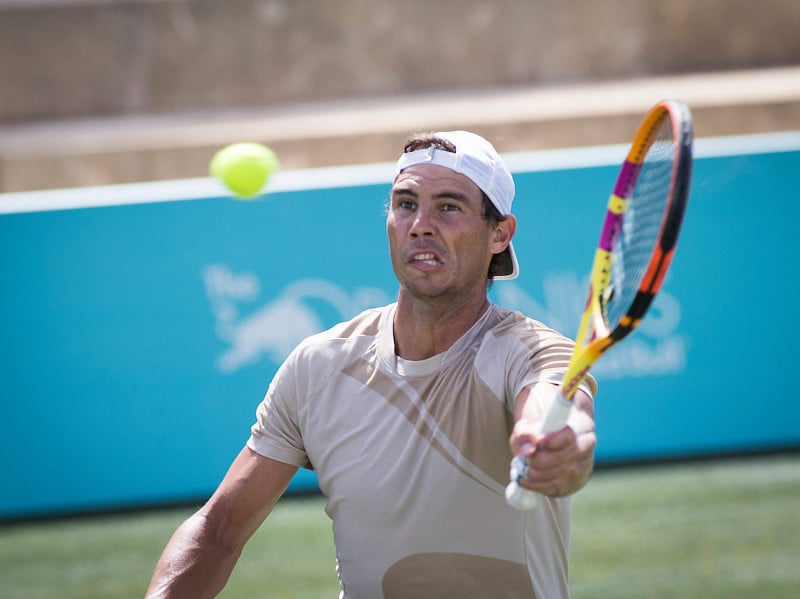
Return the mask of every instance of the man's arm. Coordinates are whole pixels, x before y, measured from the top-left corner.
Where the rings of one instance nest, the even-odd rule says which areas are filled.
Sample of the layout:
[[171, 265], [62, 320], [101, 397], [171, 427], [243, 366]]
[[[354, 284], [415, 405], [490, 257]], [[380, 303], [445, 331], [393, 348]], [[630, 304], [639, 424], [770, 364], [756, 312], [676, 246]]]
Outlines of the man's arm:
[[224, 479], [208, 502], [177, 529], [164, 550], [157, 565], [146, 595], [146, 599], [186, 598], [197, 599], [216, 596], [225, 585], [247, 541], [263, 522], [287, 487], [297, 467], [264, 457], [245, 447], [233, 462]]
[[523, 487], [548, 496], [565, 496], [576, 492], [588, 482], [594, 467], [594, 451], [596, 444], [593, 403], [592, 398], [579, 389], [573, 399], [574, 403], [568, 426], [558, 431], [544, 435], [536, 435], [537, 426], [545, 417], [543, 411], [559, 388], [549, 383], [538, 383], [527, 387], [519, 394], [515, 406], [515, 425], [510, 438], [511, 451], [515, 456], [521, 453], [527, 457], [530, 465], [527, 477], [520, 483]]

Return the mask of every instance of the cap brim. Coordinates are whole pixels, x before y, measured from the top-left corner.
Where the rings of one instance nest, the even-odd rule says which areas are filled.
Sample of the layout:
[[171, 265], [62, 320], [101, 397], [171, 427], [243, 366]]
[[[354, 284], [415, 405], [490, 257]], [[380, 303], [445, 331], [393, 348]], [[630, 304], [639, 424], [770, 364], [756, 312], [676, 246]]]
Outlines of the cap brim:
[[492, 262], [492, 275], [494, 280], [512, 280], [517, 278], [519, 274], [519, 268], [516, 254], [513, 247], [513, 243], [510, 243], [507, 249], [501, 253], [496, 255]]

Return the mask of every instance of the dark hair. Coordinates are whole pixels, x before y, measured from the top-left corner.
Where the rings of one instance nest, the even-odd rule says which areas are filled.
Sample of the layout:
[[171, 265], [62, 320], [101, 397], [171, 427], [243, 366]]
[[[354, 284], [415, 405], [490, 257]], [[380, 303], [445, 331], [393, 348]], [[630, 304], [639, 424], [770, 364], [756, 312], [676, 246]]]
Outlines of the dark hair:
[[[404, 154], [422, 149], [433, 147], [437, 149], [454, 153], [456, 152], [456, 146], [448, 140], [437, 136], [433, 133], [416, 133], [408, 139], [404, 147]], [[502, 215], [483, 190], [481, 190], [483, 201], [482, 217], [494, 227], [498, 222], [506, 221], [506, 216]], [[493, 278], [500, 267], [495, 261], [500, 255], [495, 255], [490, 263], [489, 270], [487, 274], [487, 289], [491, 287]]]
[[435, 133], [417, 133], [408, 139], [404, 147], [404, 153], [409, 153], [418, 150], [428, 148], [432, 146], [438, 149], [454, 153], [456, 152], [456, 146], [450, 141], [437, 136]]

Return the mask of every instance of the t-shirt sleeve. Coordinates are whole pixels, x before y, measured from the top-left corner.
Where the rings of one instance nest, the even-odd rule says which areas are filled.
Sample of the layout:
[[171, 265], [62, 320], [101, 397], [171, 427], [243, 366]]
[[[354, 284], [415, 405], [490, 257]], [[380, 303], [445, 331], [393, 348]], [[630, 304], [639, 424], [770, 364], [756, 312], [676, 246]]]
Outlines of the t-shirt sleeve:
[[265, 396], [256, 411], [256, 421], [251, 428], [251, 435], [247, 442], [248, 447], [263, 456], [299, 467], [310, 468], [310, 463], [306, 454], [300, 429], [298, 425], [298, 397], [301, 392], [296, 383], [297, 357], [296, 353], [290, 356], [279, 369], [269, 386]]
[[[512, 404], [525, 387], [534, 383], [545, 382], [559, 385], [567, 369], [575, 344], [569, 339], [550, 329], [544, 328], [536, 331], [534, 335], [523, 335], [520, 339], [519, 353], [514, 361], [516, 366], [510, 379], [509, 398]], [[579, 388], [593, 398], [597, 390], [596, 380], [589, 374]]]

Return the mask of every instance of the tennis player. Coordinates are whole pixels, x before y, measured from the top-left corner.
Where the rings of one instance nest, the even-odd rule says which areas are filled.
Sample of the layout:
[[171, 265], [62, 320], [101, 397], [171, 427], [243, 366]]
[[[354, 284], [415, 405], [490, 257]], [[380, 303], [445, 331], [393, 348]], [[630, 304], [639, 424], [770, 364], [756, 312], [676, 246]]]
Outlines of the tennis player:
[[[386, 224], [392, 266], [400, 285], [396, 303], [373, 309], [302, 342], [280, 367], [259, 407], [250, 437], [211, 499], [176, 530], [159, 560], [146, 597], [198, 598], [215, 596], [224, 586], [248, 538], [259, 528], [299, 468], [315, 469], [333, 528], [342, 598], [567, 598], [571, 495], [587, 483], [594, 465], [595, 439], [592, 398], [597, 386], [590, 376], [577, 394], [567, 428], [542, 436], [534, 434], [543, 410], [564, 374], [574, 343], [542, 323], [491, 303], [486, 293], [493, 280], [515, 278], [520, 270], [512, 242], [517, 222], [511, 211], [515, 190], [512, 176], [491, 144], [473, 133], [459, 131], [415, 136], [405, 145], [391, 189]], [[503, 498], [512, 454], [529, 455], [531, 467], [521, 486], [544, 495], [534, 511], [516, 511]]]

